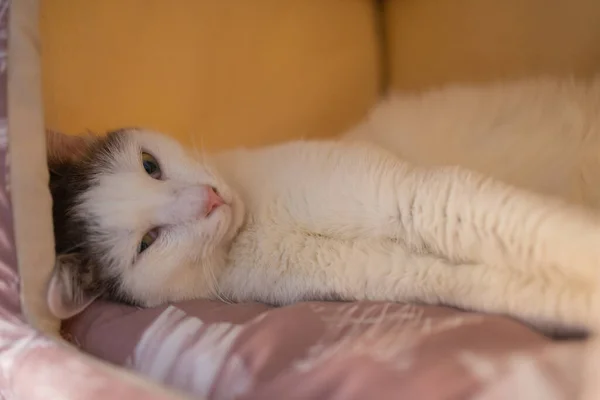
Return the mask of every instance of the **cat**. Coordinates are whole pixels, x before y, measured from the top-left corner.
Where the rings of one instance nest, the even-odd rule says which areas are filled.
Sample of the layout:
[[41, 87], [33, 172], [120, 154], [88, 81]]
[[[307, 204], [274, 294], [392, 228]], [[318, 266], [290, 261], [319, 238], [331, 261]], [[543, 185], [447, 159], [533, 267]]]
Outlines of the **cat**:
[[393, 92], [377, 105], [359, 125], [342, 135], [342, 139], [363, 140], [382, 146], [407, 161], [427, 166], [460, 165], [519, 187], [532, 190], [542, 194], [557, 196], [574, 203], [600, 210], [600, 102], [600, 75], [587, 80], [570, 78], [542, 77], [481, 84], [451, 84], [418, 93]]
[[241, 148], [200, 156], [167, 136], [139, 128], [126, 128], [98, 136], [78, 137], [49, 132], [49, 164], [57, 258], [46, 294], [51, 313], [64, 320], [82, 311], [97, 297], [144, 307], [194, 298], [223, 299], [236, 302], [257, 301], [280, 306], [306, 300], [379, 300], [449, 305], [464, 309], [509, 315], [543, 329], [588, 329], [593, 323], [590, 302], [597, 291], [600, 263], [600, 225], [597, 215], [561, 200], [520, 189], [460, 167], [422, 167], [407, 162], [380, 147], [351, 141], [297, 141], [253, 149]]

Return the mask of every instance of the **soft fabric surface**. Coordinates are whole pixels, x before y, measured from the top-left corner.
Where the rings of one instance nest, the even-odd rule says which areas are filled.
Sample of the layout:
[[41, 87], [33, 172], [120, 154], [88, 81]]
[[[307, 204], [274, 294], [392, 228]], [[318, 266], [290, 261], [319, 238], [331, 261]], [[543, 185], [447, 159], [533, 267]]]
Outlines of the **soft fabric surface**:
[[507, 318], [467, 313], [448, 308], [381, 303], [302, 303], [280, 309], [258, 304], [228, 305], [223, 303], [199, 300], [151, 309], [140, 309], [98, 301], [82, 314], [64, 325], [64, 335], [83, 350], [119, 365], [124, 365], [162, 382], [211, 399], [387, 399], [405, 398], [426, 399], [472, 398], [479, 399], [510, 398], [514, 400], [540, 398], [573, 399], [578, 388], [582, 365], [584, 341], [554, 342]]
[[483, 85], [449, 85], [438, 89], [414, 93], [395, 93], [379, 103], [362, 123], [345, 134], [346, 138], [370, 141], [413, 163], [430, 166], [459, 165], [516, 186], [585, 206], [600, 209], [600, 74], [589, 80], [542, 78], [507, 81]]

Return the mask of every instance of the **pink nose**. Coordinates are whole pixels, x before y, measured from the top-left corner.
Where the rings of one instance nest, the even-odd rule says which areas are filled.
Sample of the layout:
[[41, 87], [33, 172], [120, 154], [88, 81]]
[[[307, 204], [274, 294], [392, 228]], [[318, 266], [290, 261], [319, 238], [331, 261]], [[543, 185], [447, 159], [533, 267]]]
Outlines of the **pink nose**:
[[206, 189], [206, 200], [204, 206], [204, 216], [207, 217], [216, 209], [222, 205], [225, 204], [223, 199], [218, 195], [216, 191], [213, 187], [207, 186]]

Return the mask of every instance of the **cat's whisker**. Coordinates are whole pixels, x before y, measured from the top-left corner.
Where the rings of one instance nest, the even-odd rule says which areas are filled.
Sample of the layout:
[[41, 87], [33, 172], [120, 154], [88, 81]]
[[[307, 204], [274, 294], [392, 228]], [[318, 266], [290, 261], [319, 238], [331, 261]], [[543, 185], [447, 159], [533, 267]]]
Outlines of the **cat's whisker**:
[[231, 302], [222, 295], [221, 292], [218, 281], [216, 277], [212, 268], [208, 264], [203, 264], [203, 268], [208, 286], [208, 290], [211, 295], [215, 297], [220, 301], [227, 304], [231, 304]]
[[195, 139], [195, 136], [190, 134], [189, 136], [191, 140], [191, 145], [197, 162], [199, 162], [202, 167], [210, 173], [214, 175], [215, 174], [213, 168], [208, 164], [207, 160], [208, 158], [206, 149], [204, 145], [204, 138], [205, 137], [201, 136], [201, 143], [199, 148]]
[[202, 155], [198, 148], [195, 138], [195, 134], [194, 136], [191, 132], [188, 132], [188, 136], [190, 140], [191, 147], [197, 160], [197, 161], [202, 162]]
[[207, 155], [206, 148], [204, 140], [204, 136], [201, 136], [200, 139], [201, 141], [200, 146], [200, 150], [202, 158], [202, 160], [206, 160], [208, 158]]
[[58, 256], [62, 254], [68, 254], [81, 247], [84, 243], [85, 242], [81, 242], [81, 243], [74, 244], [74, 245], [61, 252], [56, 254]]

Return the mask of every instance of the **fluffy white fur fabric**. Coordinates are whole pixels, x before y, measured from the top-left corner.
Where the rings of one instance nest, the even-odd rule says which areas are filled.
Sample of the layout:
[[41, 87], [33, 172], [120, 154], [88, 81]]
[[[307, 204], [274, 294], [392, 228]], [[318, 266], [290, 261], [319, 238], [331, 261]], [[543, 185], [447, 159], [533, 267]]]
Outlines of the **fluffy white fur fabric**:
[[343, 137], [363, 139], [377, 143], [411, 161], [424, 164], [442, 164], [461, 165], [496, 177], [507, 182], [543, 193], [555, 195], [580, 204], [600, 208], [600, 76], [590, 81], [563, 80], [547, 78], [476, 86], [452, 86], [419, 94], [395, 94], [381, 102], [364, 122]]

